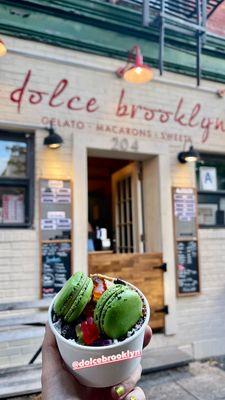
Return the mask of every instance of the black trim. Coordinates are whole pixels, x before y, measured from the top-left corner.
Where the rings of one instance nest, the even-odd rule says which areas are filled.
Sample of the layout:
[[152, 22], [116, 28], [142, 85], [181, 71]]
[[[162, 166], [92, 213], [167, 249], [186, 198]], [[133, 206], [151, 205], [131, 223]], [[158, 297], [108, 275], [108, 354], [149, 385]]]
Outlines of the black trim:
[[0, 141], [8, 141], [25, 142], [27, 146], [26, 165], [26, 175], [24, 178], [20, 178], [0, 177], [0, 187], [24, 188], [25, 194], [25, 222], [16, 224], [8, 224], [0, 223], [0, 229], [5, 229], [11, 228], [15, 229], [22, 228], [29, 228], [33, 226], [34, 214], [34, 133], [25, 133], [13, 131], [5, 131], [1, 130], [0, 133]]

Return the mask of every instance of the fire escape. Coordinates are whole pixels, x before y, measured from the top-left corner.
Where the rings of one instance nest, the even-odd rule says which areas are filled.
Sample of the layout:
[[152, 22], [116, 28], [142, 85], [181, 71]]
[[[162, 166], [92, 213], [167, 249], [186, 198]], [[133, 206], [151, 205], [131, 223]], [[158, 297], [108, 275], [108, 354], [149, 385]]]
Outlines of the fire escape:
[[161, 75], [163, 74], [164, 66], [164, 57], [165, 39], [166, 29], [174, 31], [174, 34], [179, 33], [193, 38], [195, 43], [196, 65], [196, 74], [197, 84], [199, 87], [201, 80], [201, 72], [202, 68], [201, 61], [202, 50], [208, 35], [211, 35], [206, 28], [207, 21], [212, 15], [224, 0], [108, 0], [108, 2], [112, 3], [119, 7], [128, 7], [138, 13], [142, 14], [142, 25], [145, 27], [151, 26], [159, 31], [159, 70]]

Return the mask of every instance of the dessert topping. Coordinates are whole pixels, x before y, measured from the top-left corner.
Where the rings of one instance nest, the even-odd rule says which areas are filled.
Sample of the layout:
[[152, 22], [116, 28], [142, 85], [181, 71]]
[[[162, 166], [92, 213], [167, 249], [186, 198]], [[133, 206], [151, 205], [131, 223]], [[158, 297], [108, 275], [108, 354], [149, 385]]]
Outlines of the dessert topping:
[[98, 339], [100, 338], [100, 333], [97, 327], [94, 322], [92, 317], [88, 317], [86, 321], [81, 322], [80, 327], [83, 336], [82, 337], [84, 343], [88, 345], [90, 345]]
[[98, 301], [101, 296], [107, 289], [106, 282], [105, 284], [105, 279], [100, 278], [96, 276], [93, 276], [93, 281], [94, 285], [93, 292], [93, 299], [94, 301]]
[[86, 306], [83, 311], [84, 316], [87, 317], [93, 317], [94, 313], [94, 311], [96, 304], [92, 301], [90, 301]]
[[81, 324], [78, 324], [75, 328], [77, 338], [77, 342], [80, 344], [84, 344], [83, 336], [83, 332], [81, 328]]

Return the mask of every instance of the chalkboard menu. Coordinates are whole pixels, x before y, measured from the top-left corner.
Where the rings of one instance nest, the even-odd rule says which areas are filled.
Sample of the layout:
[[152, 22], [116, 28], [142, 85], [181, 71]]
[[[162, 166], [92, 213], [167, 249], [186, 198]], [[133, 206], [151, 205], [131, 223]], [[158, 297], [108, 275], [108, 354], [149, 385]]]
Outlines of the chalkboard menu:
[[177, 269], [178, 283], [179, 293], [184, 294], [189, 293], [187, 294], [199, 292], [200, 289], [199, 284], [198, 256], [198, 250], [197, 241], [179, 241], [176, 243], [177, 249]]
[[198, 248], [197, 225], [197, 207], [196, 190], [193, 188], [177, 188], [173, 188], [173, 202], [174, 224], [175, 247], [176, 257], [177, 294], [179, 296], [184, 296], [198, 294], [200, 291], [199, 266], [198, 257]]
[[39, 225], [40, 239], [40, 261], [41, 259], [40, 274], [41, 281], [40, 288], [40, 297], [53, 297], [62, 288], [66, 281], [71, 276], [72, 266], [72, 195], [71, 180], [47, 179], [40, 179], [40, 192], [39, 196], [40, 206], [40, 221]]
[[50, 297], [54, 296], [64, 285], [70, 276], [71, 272], [71, 244], [67, 242], [59, 243], [54, 242], [50, 243], [42, 243], [41, 249], [42, 253], [42, 298]]

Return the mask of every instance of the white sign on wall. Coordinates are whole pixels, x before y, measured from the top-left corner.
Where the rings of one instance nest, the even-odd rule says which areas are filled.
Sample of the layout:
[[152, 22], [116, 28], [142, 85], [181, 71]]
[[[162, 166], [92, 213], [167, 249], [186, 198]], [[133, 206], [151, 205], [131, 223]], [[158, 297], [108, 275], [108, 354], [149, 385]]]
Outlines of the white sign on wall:
[[217, 172], [215, 167], [200, 167], [200, 190], [212, 191], [216, 191], [217, 189]]

